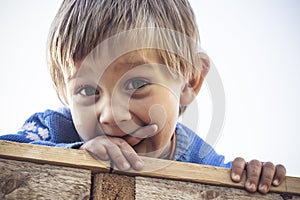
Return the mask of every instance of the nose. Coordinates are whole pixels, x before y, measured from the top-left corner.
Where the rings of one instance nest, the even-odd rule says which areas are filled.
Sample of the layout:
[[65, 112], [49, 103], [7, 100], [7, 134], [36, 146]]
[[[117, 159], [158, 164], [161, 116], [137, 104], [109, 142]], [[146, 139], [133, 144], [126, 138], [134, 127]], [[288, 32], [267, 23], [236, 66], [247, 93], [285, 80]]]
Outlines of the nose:
[[127, 121], [131, 119], [131, 117], [129, 109], [129, 105], [125, 99], [121, 100], [123, 99], [116, 97], [112, 98], [107, 98], [104, 100], [103, 101], [99, 107], [100, 107], [100, 113], [99, 111], [100, 116], [99, 117], [99, 121], [101, 124], [110, 125], [117, 125], [123, 122]]

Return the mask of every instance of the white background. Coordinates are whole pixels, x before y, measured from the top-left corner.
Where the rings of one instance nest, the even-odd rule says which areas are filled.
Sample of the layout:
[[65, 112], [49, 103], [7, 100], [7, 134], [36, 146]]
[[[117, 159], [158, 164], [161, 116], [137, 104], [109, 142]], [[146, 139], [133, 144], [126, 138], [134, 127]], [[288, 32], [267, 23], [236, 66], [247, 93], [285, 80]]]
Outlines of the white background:
[[[244, 157], [247, 161], [254, 158], [264, 161], [270, 160], [275, 163], [281, 163], [287, 166], [287, 174], [300, 177], [300, 136], [299, 119], [300, 107], [300, 94], [299, 90], [300, 82], [300, 0], [190, 0], [196, 14], [201, 36], [202, 46], [211, 58], [221, 76], [226, 96], [226, 116], [219, 140], [215, 147], [218, 153], [225, 155], [227, 160], [231, 160], [238, 156]], [[46, 64], [45, 53], [48, 30], [61, 1], [57, 0], [46, 1], [34, 0], [23, 1], [19, 0], [0, 0], [0, 109], [0, 134], [14, 133], [32, 113], [50, 108], [54, 109], [61, 106], [52, 87]], [[199, 133], [204, 138], [209, 126], [212, 110], [209, 92], [205, 86], [197, 99], [200, 114]]]

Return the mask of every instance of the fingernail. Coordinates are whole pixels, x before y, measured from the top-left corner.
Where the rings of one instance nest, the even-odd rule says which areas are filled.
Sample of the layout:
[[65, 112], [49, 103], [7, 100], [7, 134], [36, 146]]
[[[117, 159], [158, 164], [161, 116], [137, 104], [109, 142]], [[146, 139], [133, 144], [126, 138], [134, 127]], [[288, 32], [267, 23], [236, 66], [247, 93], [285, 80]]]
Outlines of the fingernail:
[[153, 128], [153, 132], [156, 133], [158, 129], [158, 125], [157, 124], [153, 124], [151, 125]]
[[254, 183], [246, 182], [246, 188], [251, 191], [256, 191], [256, 187]]
[[273, 181], [273, 185], [278, 186], [279, 185], [279, 181], [280, 180], [276, 179]]
[[260, 184], [259, 189], [259, 191], [266, 193], [268, 188], [267, 187], [266, 185], [262, 184]]
[[240, 176], [234, 173], [232, 175], [232, 179], [235, 181], [240, 181]]
[[144, 164], [143, 162], [139, 161], [138, 160], [135, 164], [135, 169], [137, 169], [138, 170], [143, 168]]
[[126, 162], [125, 161], [122, 165], [122, 169], [125, 170], [130, 168], [130, 165]]

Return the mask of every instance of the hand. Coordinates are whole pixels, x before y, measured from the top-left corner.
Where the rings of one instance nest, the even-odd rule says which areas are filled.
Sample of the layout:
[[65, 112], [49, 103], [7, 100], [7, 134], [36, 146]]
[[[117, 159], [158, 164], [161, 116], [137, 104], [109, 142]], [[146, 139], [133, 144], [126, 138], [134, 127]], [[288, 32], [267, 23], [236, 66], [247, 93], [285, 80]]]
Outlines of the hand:
[[266, 194], [269, 190], [271, 185], [277, 186], [281, 184], [284, 180], [285, 178], [286, 170], [284, 166], [279, 164], [275, 166], [273, 163], [269, 162], [265, 162], [263, 163], [257, 160], [251, 160], [250, 162], [246, 163], [244, 159], [238, 157], [233, 161], [231, 171], [231, 178], [234, 182], [238, 182], [242, 179], [241, 178], [245, 168], [246, 172], [246, 178], [245, 187], [247, 191], [252, 192], [258, 191], [264, 194]]
[[126, 140], [124, 138], [108, 136], [106, 135], [98, 136], [88, 141], [81, 146], [80, 149], [85, 149], [95, 157], [105, 161], [110, 160], [115, 164], [118, 169], [125, 171], [131, 168], [136, 170], [140, 170], [143, 168], [144, 164], [142, 160], [135, 151], [132, 146], [133, 146], [142, 141], [142, 139], [148, 137], [152, 136], [156, 133], [157, 129], [157, 125], [149, 125], [140, 128], [131, 135], [127, 135]]
[[127, 170], [131, 168], [138, 170], [142, 169], [143, 165], [143, 162], [139, 157], [132, 147], [123, 139], [122, 138], [106, 136], [105, 135], [103, 136], [99, 136], [90, 140], [82, 145], [79, 149], [84, 149], [86, 150], [97, 158], [104, 161], [111, 160], [116, 166], [118, 168], [121, 170]]

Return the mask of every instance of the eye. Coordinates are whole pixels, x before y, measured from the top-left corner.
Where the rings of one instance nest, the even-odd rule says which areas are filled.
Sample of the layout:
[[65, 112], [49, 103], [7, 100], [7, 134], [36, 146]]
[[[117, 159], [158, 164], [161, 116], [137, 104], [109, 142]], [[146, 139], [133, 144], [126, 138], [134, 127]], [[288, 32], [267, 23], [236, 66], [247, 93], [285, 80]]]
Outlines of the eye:
[[81, 89], [78, 90], [78, 94], [79, 94], [83, 96], [96, 96], [100, 94], [99, 90], [96, 88], [92, 86], [86, 85], [79, 88]]
[[129, 81], [126, 87], [127, 90], [136, 90], [141, 88], [144, 87], [149, 84], [146, 80], [142, 79], [133, 79]]

